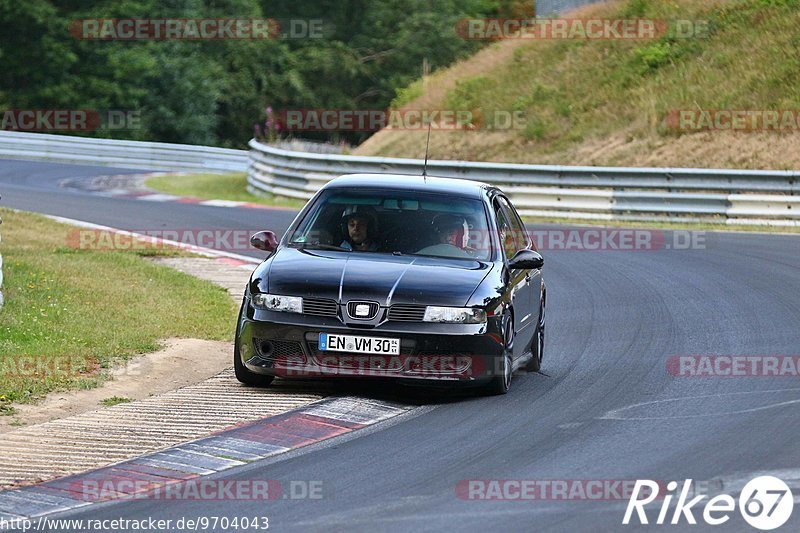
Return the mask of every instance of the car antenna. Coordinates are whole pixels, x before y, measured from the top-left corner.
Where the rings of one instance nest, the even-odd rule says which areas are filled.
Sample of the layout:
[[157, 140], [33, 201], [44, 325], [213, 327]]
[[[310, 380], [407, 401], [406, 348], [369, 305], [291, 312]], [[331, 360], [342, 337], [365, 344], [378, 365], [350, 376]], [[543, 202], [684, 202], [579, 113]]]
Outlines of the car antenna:
[[429, 146], [431, 131], [431, 127], [432, 123], [429, 122], [429, 128], [427, 137], [425, 157], [422, 175], [425, 183], [426, 183], [427, 173], [427, 168], [428, 156]]

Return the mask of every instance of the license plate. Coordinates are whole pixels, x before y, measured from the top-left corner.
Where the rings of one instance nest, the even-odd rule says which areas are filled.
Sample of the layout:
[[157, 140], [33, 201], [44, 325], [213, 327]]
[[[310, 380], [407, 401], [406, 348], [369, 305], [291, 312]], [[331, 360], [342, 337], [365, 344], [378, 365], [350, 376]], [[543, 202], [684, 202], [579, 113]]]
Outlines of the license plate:
[[319, 340], [319, 349], [322, 351], [332, 351], [358, 353], [373, 354], [378, 354], [399, 355], [400, 351], [400, 339], [381, 338], [334, 334], [320, 333]]

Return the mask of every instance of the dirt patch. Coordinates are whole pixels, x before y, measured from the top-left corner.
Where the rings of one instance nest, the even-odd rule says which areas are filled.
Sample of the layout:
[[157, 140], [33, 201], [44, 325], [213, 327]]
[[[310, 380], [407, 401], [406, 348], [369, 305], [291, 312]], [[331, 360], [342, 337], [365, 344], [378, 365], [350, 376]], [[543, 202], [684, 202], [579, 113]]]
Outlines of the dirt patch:
[[92, 389], [48, 394], [44, 400], [36, 404], [14, 404], [17, 414], [0, 417], [0, 433], [11, 431], [22, 425], [28, 426], [74, 415], [100, 408], [104, 399], [118, 397], [138, 400], [200, 382], [214, 376], [231, 365], [232, 344], [228, 342], [191, 339], [166, 339], [162, 349], [154, 353], [143, 355], [112, 371], [111, 378], [99, 387]]

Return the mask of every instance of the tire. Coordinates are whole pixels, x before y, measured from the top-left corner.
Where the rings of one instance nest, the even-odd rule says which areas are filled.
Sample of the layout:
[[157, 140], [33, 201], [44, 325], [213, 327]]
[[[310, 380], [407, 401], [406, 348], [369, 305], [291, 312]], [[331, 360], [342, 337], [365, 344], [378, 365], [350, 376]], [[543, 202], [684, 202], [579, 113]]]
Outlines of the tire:
[[239, 324], [241, 324], [241, 317], [244, 310], [244, 303], [238, 318], [234, 347], [234, 353], [233, 355], [235, 376], [239, 382], [247, 386], [256, 387], [268, 387], [273, 381], [275, 376], [257, 374], [249, 371], [241, 361], [240, 352], [240, 337]]
[[512, 376], [512, 360], [513, 346], [515, 334], [513, 324], [513, 317], [510, 311], [506, 311], [503, 316], [502, 321], [504, 344], [503, 364], [498, 375], [494, 375], [487, 387], [487, 392], [492, 395], [502, 395], [507, 393], [509, 389]]
[[531, 346], [531, 357], [524, 369], [529, 372], [539, 372], [541, 368], [541, 363], [544, 355], [545, 339], [545, 320], [546, 298], [543, 296], [536, 333]]

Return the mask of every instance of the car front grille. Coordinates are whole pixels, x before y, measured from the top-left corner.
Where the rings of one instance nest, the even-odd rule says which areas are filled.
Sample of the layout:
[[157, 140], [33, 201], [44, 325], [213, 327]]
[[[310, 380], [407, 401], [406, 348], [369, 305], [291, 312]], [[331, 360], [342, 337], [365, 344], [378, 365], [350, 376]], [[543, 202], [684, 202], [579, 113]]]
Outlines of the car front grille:
[[420, 322], [423, 320], [427, 306], [406, 304], [397, 304], [390, 307], [388, 315], [388, 320], [393, 321]]
[[338, 305], [336, 301], [327, 299], [313, 298], [303, 298], [303, 314], [316, 316], [331, 317], [336, 317], [337, 315]]

